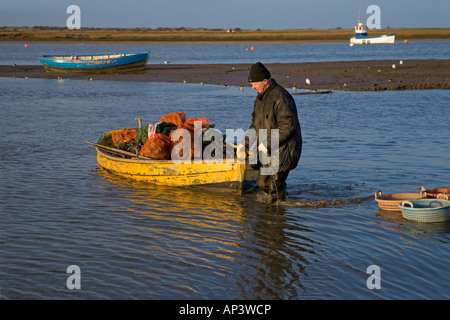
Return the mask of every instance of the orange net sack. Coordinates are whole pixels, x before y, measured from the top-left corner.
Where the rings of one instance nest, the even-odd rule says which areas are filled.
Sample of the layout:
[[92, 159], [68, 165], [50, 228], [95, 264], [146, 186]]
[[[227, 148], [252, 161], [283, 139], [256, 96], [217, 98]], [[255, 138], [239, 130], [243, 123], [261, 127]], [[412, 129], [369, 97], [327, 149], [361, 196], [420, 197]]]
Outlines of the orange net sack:
[[136, 138], [137, 136], [137, 130], [135, 129], [126, 129], [124, 130], [111, 132], [112, 140], [115, 146], [116, 147], [117, 147], [122, 143], [128, 142]]

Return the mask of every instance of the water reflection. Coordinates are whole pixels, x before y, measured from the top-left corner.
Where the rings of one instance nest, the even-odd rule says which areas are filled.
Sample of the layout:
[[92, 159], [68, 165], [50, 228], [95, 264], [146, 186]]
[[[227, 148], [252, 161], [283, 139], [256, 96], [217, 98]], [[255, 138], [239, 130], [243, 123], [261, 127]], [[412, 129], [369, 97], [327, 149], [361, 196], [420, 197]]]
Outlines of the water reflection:
[[286, 207], [262, 205], [257, 207], [261, 210], [253, 215], [254, 217], [249, 218], [248, 225], [252, 228], [248, 230], [249, 240], [244, 245], [249, 246], [248, 251], [253, 251], [255, 261], [250, 261], [249, 270], [240, 274], [242, 281], [248, 286], [242, 289], [244, 298], [263, 299], [268, 297], [276, 299], [298, 299], [302, 291], [302, 281], [305, 277], [305, 269], [314, 255], [314, 242], [304, 235], [311, 231], [289, 215]]
[[[166, 273], [165, 266], [169, 264], [184, 276], [177, 278], [178, 284], [186, 283], [182, 290], [177, 293], [178, 299], [184, 296], [207, 298], [220, 297], [218, 292], [211, 292], [203, 288], [221, 280], [219, 285], [233, 291], [231, 297], [239, 299], [298, 299], [302, 289], [301, 281], [306, 267], [314, 253], [314, 242], [304, 235], [312, 231], [302, 225], [300, 219], [290, 217], [285, 207], [255, 202], [255, 194], [251, 193], [243, 197], [227, 193], [208, 193], [203, 190], [154, 186], [122, 178], [99, 168], [95, 172], [100, 192], [110, 194], [99, 198], [111, 200], [114, 212], [119, 205], [124, 214], [116, 217], [123, 222], [123, 227], [127, 235], [120, 247], [131, 252], [138, 252], [152, 261], [152, 274], [162, 274]], [[175, 283], [162, 283], [163, 286], [173, 286]]]
[[[441, 241], [443, 236], [444, 238], [450, 236], [450, 223], [448, 222], [423, 223], [404, 219], [401, 212], [388, 211], [381, 209], [374, 215], [381, 220], [374, 223], [386, 229], [411, 235], [420, 235], [426, 238], [434, 240]], [[438, 237], [434, 236], [438, 235]]]

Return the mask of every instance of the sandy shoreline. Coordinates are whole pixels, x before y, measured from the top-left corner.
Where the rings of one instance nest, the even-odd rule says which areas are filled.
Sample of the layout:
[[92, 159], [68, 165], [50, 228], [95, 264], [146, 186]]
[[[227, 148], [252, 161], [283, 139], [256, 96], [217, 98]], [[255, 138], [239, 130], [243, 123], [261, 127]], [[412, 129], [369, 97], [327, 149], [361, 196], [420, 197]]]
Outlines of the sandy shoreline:
[[[284, 63], [266, 64], [272, 75], [279, 83], [287, 88], [330, 90], [376, 91], [387, 90], [434, 89], [450, 89], [450, 59], [444, 60], [405, 60], [401, 65], [399, 61], [389, 60], [355, 61], [296, 63]], [[58, 79], [56, 78], [86, 80], [159, 82], [178, 83], [190, 83], [248, 87], [247, 76], [251, 64], [183, 64], [155, 65], [149, 64], [144, 70], [132, 73], [112, 74], [91, 74], [47, 73], [41, 65], [15, 66], [0, 66], [0, 77]], [[305, 78], [311, 79], [311, 85], [306, 85]], [[394, 63], [396, 68], [391, 68]]]
[[[71, 40], [63, 39], [65, 40], [34, 40], [21, 39], [19, 40], [1, 40], [0, 43], [25, 43], [30, 44], [37, 43], [60, 44], [87, 44], [122, 45], [199, 45], [242, 45], [281, 44], [318, 44], [341, 43], [349, 43], [349, 39], [308, 39], [286, 40], [264, 40], [260, 39], [240, 40], [204, 40], [200, 41], [192, 40], [175, 40], [171, 41], [157, 40], [143, 40], [139, 41], [135, 40], [122, 40], [118, 41], [114, 40], [93, 40], [89, 41]], [[423, 38], [414, 39], [414, 42], [439, 41], [450, 41], [447, 39]], [[404, 41], [396, 41], [396, 43], [401, 43]]]

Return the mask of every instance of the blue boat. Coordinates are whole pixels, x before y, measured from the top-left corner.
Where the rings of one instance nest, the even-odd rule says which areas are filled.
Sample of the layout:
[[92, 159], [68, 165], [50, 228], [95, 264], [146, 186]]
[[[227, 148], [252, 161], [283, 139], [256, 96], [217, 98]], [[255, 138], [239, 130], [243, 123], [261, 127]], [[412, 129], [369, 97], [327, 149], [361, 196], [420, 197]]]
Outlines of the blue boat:
[[88, 55], [42, 55], [39, 59], [47, 72], [70, 72], [99, 73], [108, 73], [140, 70], [146, 67], [149, 58], [150, 52], [145, 52], [141, 53], [132, 53], [110, 54]]

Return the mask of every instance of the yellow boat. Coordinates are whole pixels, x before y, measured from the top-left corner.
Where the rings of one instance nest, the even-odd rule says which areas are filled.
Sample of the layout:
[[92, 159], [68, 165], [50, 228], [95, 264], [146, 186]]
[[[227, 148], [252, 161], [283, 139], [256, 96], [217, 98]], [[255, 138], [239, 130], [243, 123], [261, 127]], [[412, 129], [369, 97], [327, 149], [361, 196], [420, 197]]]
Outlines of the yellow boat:
[[180, 187], [189, 187], [194, 186], [225, 189], [235, 191], [239, 194], [243, 194], [244, 190], [244, 183], [249, 182], [256, 181], [258, 171], [251, 169], [247, 164], [236, 161], [233, 163], [216, 163], [203, 159], [201, 163], [193, 161], [189, 163], [176, 163], [171, 160], [157, 160], [144, 157], [125, 151], [115, 148], [112, 139], [112, 132], [127, 129], [120, 129], [103, 133], [96, 143], [86, 142], [96, 147], [97, 153], [97, 161], [99, 166], [113, 173], [121, 176], [139, 181], [160, 185]]

